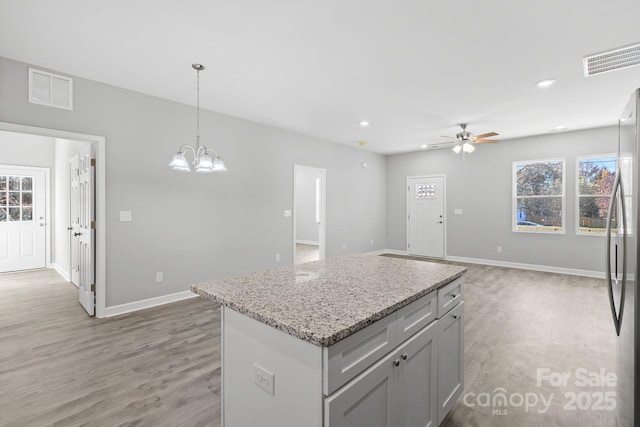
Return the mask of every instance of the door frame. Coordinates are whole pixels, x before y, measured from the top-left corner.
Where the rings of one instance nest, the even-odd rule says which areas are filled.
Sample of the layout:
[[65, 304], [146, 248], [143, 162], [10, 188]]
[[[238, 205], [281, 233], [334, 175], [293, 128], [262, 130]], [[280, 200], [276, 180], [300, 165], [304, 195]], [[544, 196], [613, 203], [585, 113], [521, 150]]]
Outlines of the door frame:
[[51, 191], [50, 168], [46, 167], [12, 165], [2, 164], [0, 167], [11, 170], [26, 170], [43, 171], [45, 175], [45, 268], [51, 268], [52, 264], [51, 253], [52, 255], [51, 236]]
[[0, 122], [0, 130], [11, 132], [44, 136], [48, 137], [75, 140], [95, 144], [96, 170], [96, 246], [95, 265], [96, 287], [96, 317], [104, 318], [106, 314], [106, 172], [106, 141], [105, 137], [61, 130], [37, 127], [6, 122]]
[[294, 164], [293, 173], [293, 186], [292, 190], [293, 196], [293, 241], [292, 264], [295, 265], [296, 257], [296, 200], [295, 196], [296, 180], [296, 172], [302, 170], [318, 172], [320, 175], [320, 213], [319, 240], [319, 260], [326, 259], [326, 169], [304, 165]]
[[406, 195], [406, 213], [405, 217], [406, 225], [406, 242], [405, 249], [407, 254], [409, 254], [410, 232], [410, 222], [409, 218], [410, 210], [410, 179], [433, 178], [443, 178], [443, 192], [444, 196], [443, 203], [443, 219], [444, 223], [443, 232], [443, 260], [447, 260], [447, 224], [448, 226], [447, 205], [446, 180], [446, 174], [428, 174], [426, 175], [407, 176], [406, 182], [406, 186], [408, 189]]

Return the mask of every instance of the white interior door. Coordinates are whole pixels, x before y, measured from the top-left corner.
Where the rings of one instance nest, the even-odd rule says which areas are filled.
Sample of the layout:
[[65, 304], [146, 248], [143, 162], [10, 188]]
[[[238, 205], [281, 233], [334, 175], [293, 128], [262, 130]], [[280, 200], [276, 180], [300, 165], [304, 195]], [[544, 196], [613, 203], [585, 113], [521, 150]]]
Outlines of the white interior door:
[[[325, 259], [326, 254], [326, 228], [325, 224], [326, 214], [326, 169], [298, 165], [294, 165], [294, 209], [293, 234], [294, 238], [293, 251], [293, 263]], [[317, 256], [313, 259], [298, 260], [296, 249], [298, 242], [318, 247]]]
[[79, 157], [76, 155], [70, 159], [70, 211], [69, 223], [70, 237], [70, 262], [71, 282], [79, 287], [80, 283], [79, 266], [79, 218], [80, 207], [79, 186]]
[[[72, 281], [75, 275], [79, 292], [79, 302], [92, 317], [95, 313], [95, 200], [95, 160], [91, 157], [90, 149], [80, 155], [77, 160], [77, 169], [76, 176], [71, 176], [71, 181], [72, 245], [71, 252], [72, 263], [77, 263], [72, 268]], [[73, 168], [74, 159], [70, 163]]]
[[444, 213], [445, 199], [444, 176], [434, 176], [432, 177], [417, 177], [408, 179], [408, 204], [409, 208], [408, 225], [408, 254], [437, 258], [444, 258]]
[[0, 272], [17, 271], [31, 269], [46, 268], [46, 171], [41, 168], [23, 168], [4, 166], [0, 166]]

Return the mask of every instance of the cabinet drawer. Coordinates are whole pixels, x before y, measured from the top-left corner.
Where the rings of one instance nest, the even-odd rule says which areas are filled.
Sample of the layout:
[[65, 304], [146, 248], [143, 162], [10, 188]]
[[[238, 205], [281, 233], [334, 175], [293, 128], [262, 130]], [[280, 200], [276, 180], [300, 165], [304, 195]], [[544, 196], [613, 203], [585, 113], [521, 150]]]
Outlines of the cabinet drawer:
[[438, 290], [438, 318], [440, 318], [449, 311], [456, 306], [463, 300], [464, 288], [464, 279], [461, 277]]
[[437, 318], [437, 292], [433, 291], [426, 295], [397, 311], [397, 318], [398, 342], [400, 344]]
[[394, 349], [397, 345], [396, 313], [393, 313], [329, 347], [323, 348], [323, 394], [329, 395]]

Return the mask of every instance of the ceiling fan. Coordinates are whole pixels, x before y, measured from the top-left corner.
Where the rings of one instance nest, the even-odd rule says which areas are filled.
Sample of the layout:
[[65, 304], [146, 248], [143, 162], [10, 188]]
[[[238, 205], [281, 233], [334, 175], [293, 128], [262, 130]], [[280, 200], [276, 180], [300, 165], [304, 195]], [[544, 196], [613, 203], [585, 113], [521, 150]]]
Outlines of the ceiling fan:
[[455, 137], [449, 136], [442, 136], [445, 138], [449, 138], [453, 140], [452, 142], [458, 142], [452, 149], [457, 155], [461, 150], [464, 153], [472, 153], [476, 148], [471, 144], [484, 143], [497, 143], [501, 141], [486, 139], [487, 138], [499, 135], [497, 132], [491, 132], [475, 136], [466, 130], [467, 123], [460, 123], [459, 125], [463, 131], [457, 133]]

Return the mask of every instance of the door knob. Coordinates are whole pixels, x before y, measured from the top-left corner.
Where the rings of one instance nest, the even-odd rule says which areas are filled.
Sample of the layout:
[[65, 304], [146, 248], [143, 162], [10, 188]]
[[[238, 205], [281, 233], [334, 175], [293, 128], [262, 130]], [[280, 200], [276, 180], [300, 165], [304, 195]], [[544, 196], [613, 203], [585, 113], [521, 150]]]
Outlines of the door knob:
[[73, 229], [73, 227], [67, 227], [67, 231], [68, 229], [69, 231]]
[[395, 359], [397, 360], [393, 361], [393, 365], [396, 367], [398, 367], [400, 365], [400, 361], [399, 359]]
[[82, 234], [79, 232], [75, 232], [73, 233], [74, 237], [80, 236]]
[[443, 224], [443, 221], [438, 221], [439, 224]]
[[39, 226], [42, 227], [46, 224], [43, 223], [40, 223]]
[[408, 356], [407, 352], [406, 354], [405, 352], [404, 355], [403, 353], [401, 357], [402, 359], [403, 360], [407, 360]]

